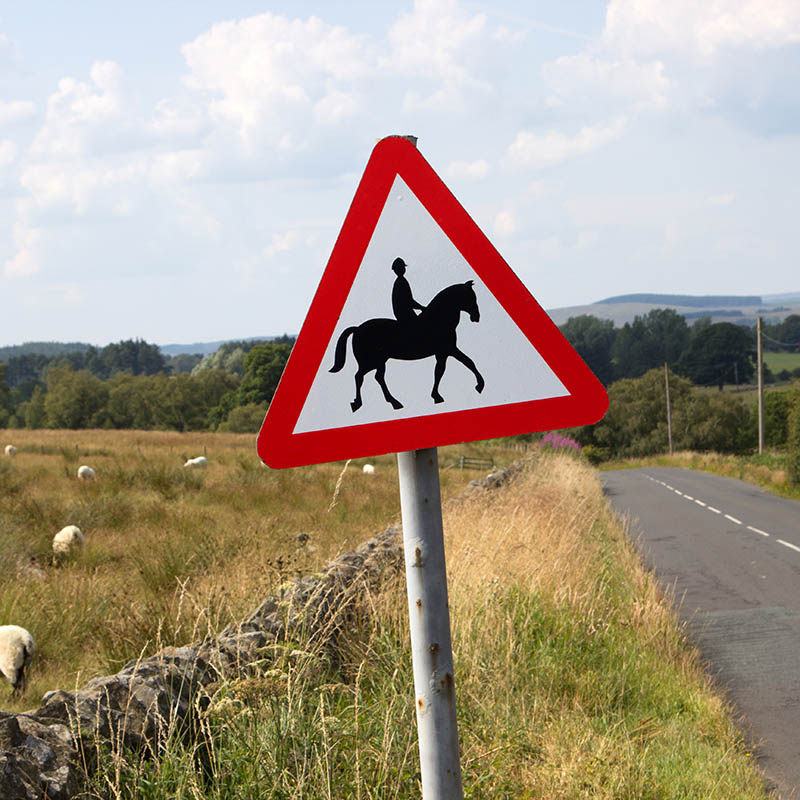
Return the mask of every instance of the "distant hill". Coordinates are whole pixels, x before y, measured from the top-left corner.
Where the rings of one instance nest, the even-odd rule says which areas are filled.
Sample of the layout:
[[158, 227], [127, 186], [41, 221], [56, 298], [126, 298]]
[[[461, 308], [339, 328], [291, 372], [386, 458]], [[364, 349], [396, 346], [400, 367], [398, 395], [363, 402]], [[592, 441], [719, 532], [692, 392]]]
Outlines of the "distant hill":
[[667, 294], [656, 294], [639, 293], [611, 297], [595, 302], [599, 304], [644, 303], [664, 307], [688, 307], [707, 308], [742, 307], [762, 305], [762, 296], [742, 296], [708, 295], [702, 296]]
[[[85, 352], [91, 347], [100, 347], [89, 343], [75, 342], [27, 342], [22, 344], [0, 347], [0, 361], [6, 361], [11, 358], [27, 355], [41, 355], [52, 357], [74, 352]], [[276, 336], [262, 336], [236, 339], [232, 339], [186, 344], [170, 344], [158, 346], [164, 356], [173, 356], [185, 354], [197, 354], [205, 356], [215, 352], [224, 344], [231, 341], [267, 341], [279, 338]]]
[[0, 347], [0, 361], [6, 361], [11, 358], [26, 355], [41, 355], [52, 357], [74, 352], [84, 352], [93, 346], [87, 343], [75, 342], [66, 343], [56, 342], [28, 342], [20, 345], [16, 345]]
[[172, 356], [184, 354], [200, 354], [204, 356], [214, 353], [223, 345], [231, 341], [267, 341], [278, 338], [277, 336], [260, 336], [256, 337], [223, 340], [208, 342], [201, 342], [189, 344], [169, 344], [160, 346], [161, 352], [166, 356]]
[[562, 325], [573, 317], [588, 315], [612, 321], [617, 328], [632, 322], [636, 316], [644, 316], [654, 309], [669, 308], [684, 316], [689, 323], [701, 317], [710, 317], [713, 322], [728, 322], [751, 326], [755, 324], [758, 317], [771, 324], [778, 323], [791, 314], [800, 314], [800, 293], [788, 293], [779, 295], [757, 296], [706, 295], [702, 296], [673, 294], [638, 293], [610, 297], [587, 305], [547, 309], [547, 313], [557, 325]]

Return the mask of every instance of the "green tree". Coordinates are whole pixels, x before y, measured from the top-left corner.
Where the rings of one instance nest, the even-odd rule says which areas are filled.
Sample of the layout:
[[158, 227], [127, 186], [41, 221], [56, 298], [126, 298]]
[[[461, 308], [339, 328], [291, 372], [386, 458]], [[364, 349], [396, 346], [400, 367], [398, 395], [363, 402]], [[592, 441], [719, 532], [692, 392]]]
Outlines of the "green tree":
[[238, 406], [251, 405], [260, 405], [266, 407], [271, 401], [292, 349], [292, 343], [272, 341], [260, 344], [252, 348], [245, 357], [245, 375], [236, 389], [225, 394], [215, 408], [211, 409], [208, 420], [214, 429], [227, 420], [232, 410]]
[[666, 364], [675, 366], [689, 341], [690, 335], [688, 327], [683, 316], [671, 309], [653, 309], [647, 315], [635, 317], [633, 323], [627, 323], [617, 333], [612, 352], [617, 375], [634, 378], [639, 377], [649, 370]]
[[[608, 456], [639, 457], [667, 451], [668, 445], [668, 432], [664, 370], [656, 368], [639, 378], [619, 380], [608, 387], [610, 405], [605, 417], [595, 425], [576, 429], [571, 433], [582, 445], [597, 448]], [[670, 374], [671, 415], [673, 430], [673, 441], [675, 449], [739, 453], [747, 446], [749, 411], [741, 401], [730, 395], [718, 395], [694, 390], [688, 379]]]
[[676, 404], [672, 414], [674, 443], [677, 449], [704, 452], [716, 452], [734, 454], [739, 454], [745, 451], [750, 443], [748, 433], [750, 412], [746, 405], [738, 398], [730, 394], [694, 391], [682, 401]]
[[[579, 429], [576, 434], [581, 445], [592, 445], [601, 448], [610, 455], [635, 457], [666, 451], [668, 447], [665, 378], [663, 369], [652, 369], [640, 378], [619, 380], [608, 386], [609, 409], [604, 418], [597, 424]], [[672, 409], [691, 393], [690, 381], [672, 375], [670, 379], [670, 390]]]
[[800, 485], [800, 388], [796, 388], [791, 392], [790, 409], [788, 417], [787, 466], [787, 477], [790, 484], [794, 486]]
[[688, 377], [697, 385], [717, 385], [721, 391], [725, 383], [745, 383], [751, 380], [755, 373], [756, 345], [751, 331], [746, 328], [726, 322], [709, 324], [705, 323], [693, 326], [691, 341], [681, 357], [678, 366], [679, 372]]
[[[764, 444], [768, 447], [782, 447], [786, 445], [788, 436], [788, 419], [790, 408], [790, 393], [786, 391], [775, 390], [764, 393]], [[750, 410], [750, 417], [748, 427], [748, 438], [751, 447], [757, 447], [758, 439], [758, 403], [753, 403]]]
[[[130, 339], [110, 344], [103, 348], [99, 355], [99, 360], [102, 364], [107, 377], [112, 376], [120, 372], [128, 372], [133, 375], [153, 375], [166, 370], [166, 364], [165, 359], [157, 345], [147, 343], [143, 340], [134, 340]], [[102, 369], [98, 365], [97, 369]]]
[[108, 386], [85, 370], [74, 371], [69, 367], [52, 367], [47, 374], [47, 393], [44, 399], [44, 405], [47, 427], [58, 428], [78, 429], [103, 426], [107, 418], [106, 407], [109, 394]]
[[30, 398], [19, 405], [16, 414], [18, 423], [28, 429], [38, 429], [46, 427], [47, 416], [45, 408], [45, 390], [41, 384], [36, 384]]
[[614, 379], [614, 369], [612, 361], [612, 349], [614, 344], [616, 333], [613, 322], [609, 320], [602, 320], [591, 315], [582, 315], [575, 317], [571, 317], [560, 329], [562, 333], [600, 381], [606, 386]]
[[5, 381], [5, 364], [0, 360], [0, 428], [6, 427], [12, 412], [10, 405], [10, 392]]
[[265, 404], [246, 404], [248, 405], [238, 406], [231, 410], [226, 421], [220, 425], [219, 430], [237, 433], [255, 433], [259, 431], [264, 419], [267, 408]]

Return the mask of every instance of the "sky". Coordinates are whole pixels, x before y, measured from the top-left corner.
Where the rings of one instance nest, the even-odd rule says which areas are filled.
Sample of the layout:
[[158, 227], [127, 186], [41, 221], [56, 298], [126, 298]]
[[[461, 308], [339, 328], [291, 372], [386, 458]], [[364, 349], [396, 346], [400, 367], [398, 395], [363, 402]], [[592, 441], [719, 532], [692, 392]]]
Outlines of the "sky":
[[415, 134], [421, 152], [544, 309], [586, 304], [614, 295], [636, 292], [766, 295], [800, 291], [796, 250], [800, 147], [800, 4], [795, 0], [621, 0], [367, 1], [141, 0], [137, 3], [29, 1], [0, 7], [0, 346], [41, 340], [82, 341], [99, 345], [134, 337], [161, 344], [298, 333], [373, 147], [386, 134]]

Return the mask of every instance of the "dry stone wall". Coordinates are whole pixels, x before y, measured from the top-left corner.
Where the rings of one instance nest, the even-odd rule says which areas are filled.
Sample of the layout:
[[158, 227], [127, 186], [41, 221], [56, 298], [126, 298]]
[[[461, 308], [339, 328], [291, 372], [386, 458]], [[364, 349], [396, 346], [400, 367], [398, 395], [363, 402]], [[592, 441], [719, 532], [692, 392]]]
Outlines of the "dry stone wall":
[[[399, 526], [393, 526], [329, 564], [322, 574], [295, 579], [287, 585], [281, 598], [269, 597], [245, 620], [212, 639], [181, 647], [168, 647], [151, 657], [127, 663], [116, 675], [96, 678], [76, 691], [57, 690], [47, 693], [38, 709], [23, 713], [0, 712], [0, 799], [5, 800], [67, 800], [80, 792], [82, 777], [93, 772], [97, 736], [116, 750], [123, 747], [150, 752], [156, 757], [168, 731], [181, 731], [187, 738], [195, 735], [195, 710], [201, 707], [212, 686], [222, 680], [243, 677], [269, 668], [264, 655], [271, 646], [302, 629], [316, 638], [319, 644], [333, 643], [354, 610], [357, 597], [403, 570], [402, 538]], [[522, 469], [520, 464], [470, 483], [470, 491], [497, 488]]]

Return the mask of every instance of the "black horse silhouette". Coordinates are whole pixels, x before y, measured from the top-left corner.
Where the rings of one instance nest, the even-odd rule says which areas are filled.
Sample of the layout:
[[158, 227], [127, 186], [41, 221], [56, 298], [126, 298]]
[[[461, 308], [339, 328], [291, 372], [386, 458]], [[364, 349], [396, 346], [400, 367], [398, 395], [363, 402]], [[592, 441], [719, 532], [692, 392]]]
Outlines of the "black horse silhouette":
[[415, 319], [402, 322], [387, 318], [370, 319], [360, 325], [350, 327], [343, 331], [336, 344], [334, 365], [329, 371], [335, 373], [342, 369], [346, 360], [348, 338], [353, 334], [353, 352], [358, 364], [355, 376], [356, 397], [351, 404], [352, 412], [357, 411], [362, 406], [361, 389], [365, 375], [373, 370], [386, 400], [396, 410], [404, 406], [390, 392], [384, 379], [387, 359], [414, 360], [435, 356], [436, 361], [434, 371], [434, 382], [431, 396], [436, 404], [444, 401], [438, 390], [440, 381], [445, 371], [447, 359], [451, 356], [466, 366], [476, 377], [476, 391], [480, 393], [486, 383], [472, 360], [457, 347], [456, 329], [462, 310], [467, 312], [472, 322], [479, 322], [480, 316], [472, 280], [452, 285], [440, 291]]

